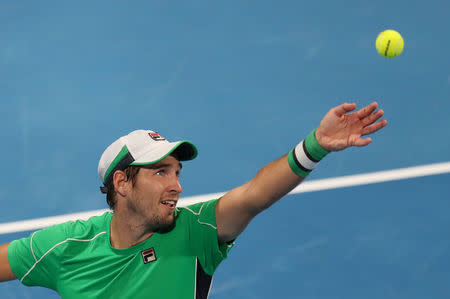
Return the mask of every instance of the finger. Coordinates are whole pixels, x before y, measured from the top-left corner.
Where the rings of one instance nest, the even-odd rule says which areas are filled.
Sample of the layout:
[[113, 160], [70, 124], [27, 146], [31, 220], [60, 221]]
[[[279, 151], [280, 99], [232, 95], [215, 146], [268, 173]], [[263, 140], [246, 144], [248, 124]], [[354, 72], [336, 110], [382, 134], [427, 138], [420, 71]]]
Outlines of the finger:
[[359, 146], [357, 147], [365, 146], [371, 143], [372, 141], [372, 139], [370, 138], [359, 138], [359, 139], [355, 141], [354, 146]]
[[378, 107], [378, 103], [376, 102], [372, 102], [372, 103], [356, 112], [359, 119], [362, 119], [368, 116]]
[[367, 126], [375, 122], [384, 115], [384, 111], [381, 109], [373, 113], [361, 120], [364, 126]]
[[336, 116], [340, 117], [344, 115], [344, 114], [354, 110], [355, 108], [356, 110], [356, 104], [354, 103], [344, 103], [334, 108], [334, 112]]
[[363, 135], [368, 135], [373, 133], [379, 130], [387, 125], [387, 121], [386, 120], [382, 120], [378, 122], [364, 128], [362, 134]]

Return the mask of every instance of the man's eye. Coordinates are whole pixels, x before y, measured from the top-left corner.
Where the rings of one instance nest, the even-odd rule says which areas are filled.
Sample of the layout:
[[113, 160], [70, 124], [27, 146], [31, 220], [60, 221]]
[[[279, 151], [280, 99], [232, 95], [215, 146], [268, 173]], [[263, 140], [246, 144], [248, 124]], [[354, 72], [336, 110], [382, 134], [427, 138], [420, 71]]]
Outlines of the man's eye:
[[156, 175], [163, 175], [164, 174], [164, 170], [158, 170], [156, 173]]

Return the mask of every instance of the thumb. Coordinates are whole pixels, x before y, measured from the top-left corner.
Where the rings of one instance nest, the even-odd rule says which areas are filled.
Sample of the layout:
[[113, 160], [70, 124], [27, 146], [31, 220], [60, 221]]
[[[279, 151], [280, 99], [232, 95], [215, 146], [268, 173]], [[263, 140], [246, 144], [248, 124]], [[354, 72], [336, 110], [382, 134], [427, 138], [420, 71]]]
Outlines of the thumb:
[[358, 139], [354, 142], [353, 143], [354, 146], [360, 147], [365, 146], [371, 143], [372, 141], [372, 139], [370, 138], [360, 138]]

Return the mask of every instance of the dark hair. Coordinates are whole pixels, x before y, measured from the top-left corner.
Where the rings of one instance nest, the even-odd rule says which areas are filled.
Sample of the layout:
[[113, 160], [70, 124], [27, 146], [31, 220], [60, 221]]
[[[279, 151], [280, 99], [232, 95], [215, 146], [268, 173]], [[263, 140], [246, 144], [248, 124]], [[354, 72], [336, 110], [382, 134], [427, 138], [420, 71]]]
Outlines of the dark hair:
[[[111, 182], [107, 185], [109, 186], [105, 186], [107, 189], [106, 197], [106, 201], [112, 211], [115, 207], [115, 201], [116, 189], [115, 191], [113, 180], [111, 180]], [[133, 186], [135, 185], [136, 181], [136, 177], [141, 167], [132, 165], [127, 168], [124, 171], [126, 175], [126, 181], [131, 180]]]

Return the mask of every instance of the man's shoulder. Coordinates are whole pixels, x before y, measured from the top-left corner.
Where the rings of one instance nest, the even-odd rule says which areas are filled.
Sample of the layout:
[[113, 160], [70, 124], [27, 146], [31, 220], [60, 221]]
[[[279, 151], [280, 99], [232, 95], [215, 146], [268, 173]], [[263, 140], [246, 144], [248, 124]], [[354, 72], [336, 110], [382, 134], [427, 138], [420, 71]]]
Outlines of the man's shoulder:
[[179, 210], [179, 214], [181, 215], [192, 216], [199, 216], [203, 212], [209, 209], [214, 208], [218, 200], [219, 199], [214, 199], [206, 201], [205, 201], [185, 206], [177, 208]]
[[193, 224], [191, 223], [200, 224], [205, 224], [214, 228], [216, 228], [215, 213], [215, 206], [219, 199], [213, 199], [206, 201], [197, 203], [183, 207], [177, 208], [179, 211], [177, 219], [177, 223], [182, 224]]
[[94, 236], [99, 233], [106, 232], [109, 222], [112, 216], [112, 212], [108, 211], [100, 215], [93, 216], [87, 219], [82, 219], [78, 220], [70, 221], [60, 224], [60, 225], [66, 232], [68, 237], [85, 237]]

